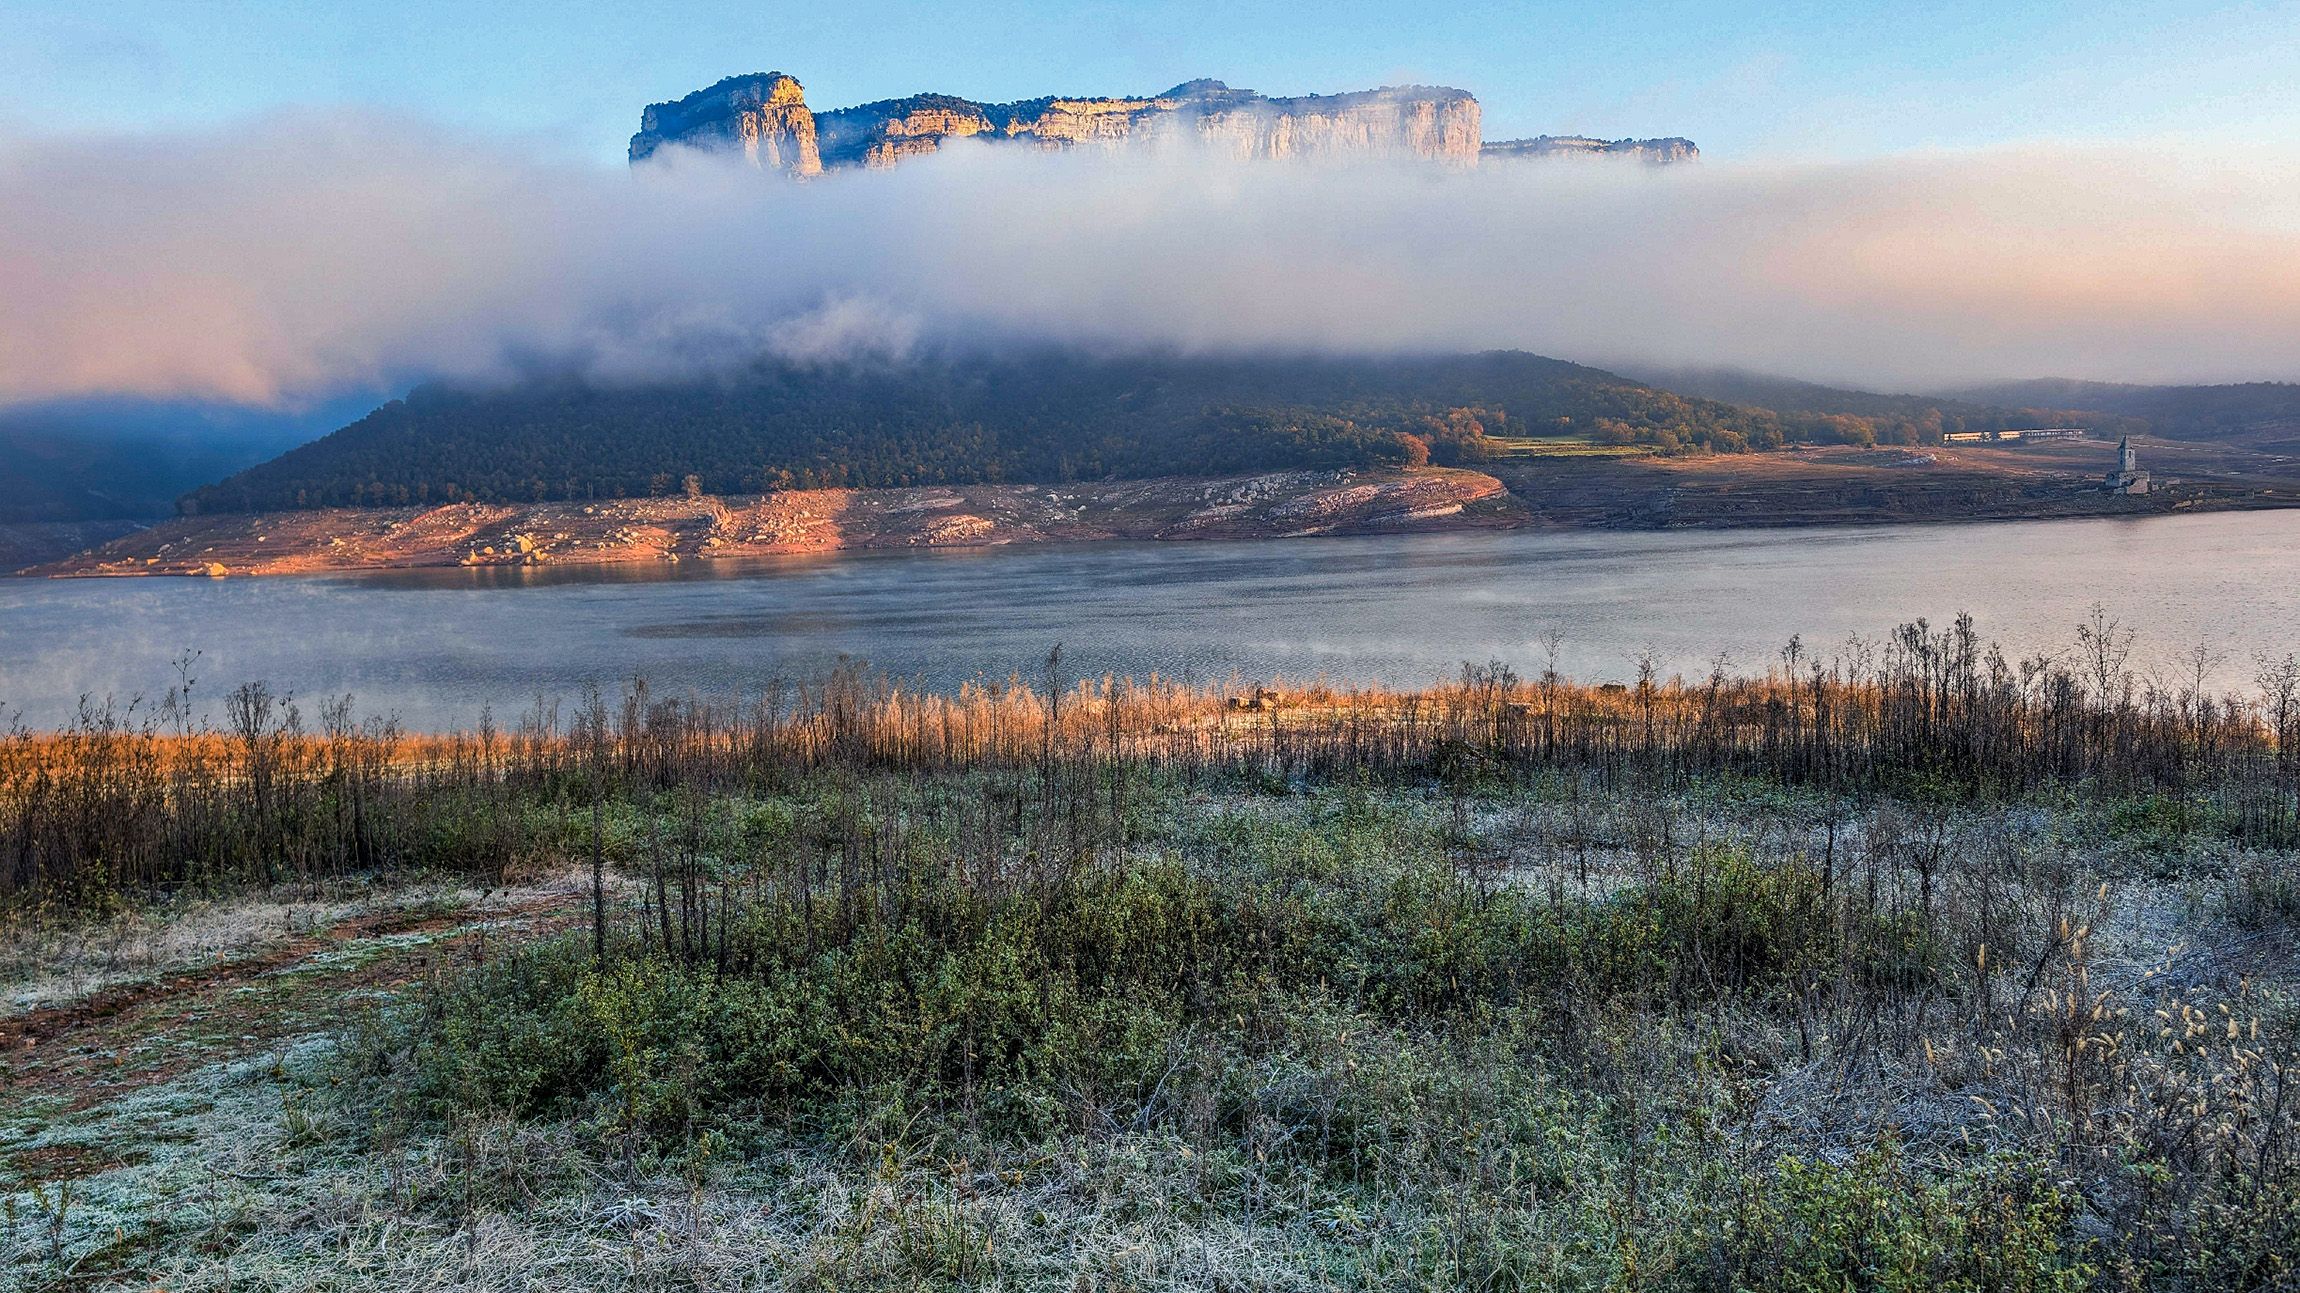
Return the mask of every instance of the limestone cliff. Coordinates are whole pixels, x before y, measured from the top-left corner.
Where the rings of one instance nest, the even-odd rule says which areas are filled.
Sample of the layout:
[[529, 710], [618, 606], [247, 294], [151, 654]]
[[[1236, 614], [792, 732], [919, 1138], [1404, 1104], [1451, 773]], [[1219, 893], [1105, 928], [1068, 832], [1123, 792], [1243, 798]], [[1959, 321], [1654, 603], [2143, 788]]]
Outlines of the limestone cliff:
[[635, 163], [648, 159], [669, 143], [706, 149], [738, 151], [755, 166], [808, 177], [822, 171], [815, 117], [804, 101], [803, 87], [796, 79], [778, 71], [730, 78], [676, 101], [647, 106], [642, 113], [641, 131], [630, 142], [630, 159]]
[[1173, 103], [1202, 139], [1241, 158], [1384, 156], [1418, 157], [1459, 164], [1475, 164], [1480, 148], [1481, 109], [1474, 97], [1463, 91], [1442, 87], [1407, 86], [1344, 94], [1272, 99], [1232, 90], [1218, 82], [1193, 82], [1169, 92], [1159, 103]]
[[1480, 108], [1473, 95], [1451, 88], [1406, 86], [1335, 95], [1271, 98], [1209, 80], [1187, 82], [1162, 94], [1142, 97], [1048, 97], [1008, 103], [984, 103], [934, 93], [818, 113], [808, 109], [797, 81], [779, 72], [731, 79], [678, 101], [650, 106], [629, 149], [635, 163], [675, 144], [716, 151], [739, 149], [755, 166], [805, 176], [831, 166], [883, 166], [936, 150], [944, 140], [977, 136], [1050, 148], [1095, 144], [1197, 142], [1244, 159], [1311, 157], [1407, 157], [1470, 165], [1480, 148]]
[[1484, 158], [1606, 157], [1669, 163], [1698, 159], [1698, 149], [1686, 138], [1601, 140], [1577, 135], [1481, 142], [1481, 105], [1466, 91], [1444, 87], [1402, 86], [1339, 94], [1273, 98], [1211, 80], [1188, 81], [1160, 94], [1138, 97], [1046, 97], [991, 104], [940, 94], [923, 94], [814, 113], [796, 80], [780, 72], [730, 78], [682, 99], [646, 108], [629, 152], [635, 164], [674, 144], [712, 151], [737, 151], [755, 166], [803, 177], [836, 167], [883, 167], [938, 150], [944, 140], [975, 137], [1052, 148], [1098, 145], [1193, 144], [1241, 159], [1400, 157], [1469, 165]]
[[1605, 140], [1582, 136], [1543, 136], [1526, 139], [1484, 142], [1481, 156], [1494, 159], [1578, 157], [1626, 158], [1661, 164], [1699, 160], [1699, 151], [1692, 141], [1681, 137]]
[[823, 113], [816, 118], [826, 163], [833, 166], [856, 165], [889, 166], [906, 157], [934, 152], [943, 139], [998, 133], [985, 105], [947, 95], [925, 94], [897, 100], [886, 100]]

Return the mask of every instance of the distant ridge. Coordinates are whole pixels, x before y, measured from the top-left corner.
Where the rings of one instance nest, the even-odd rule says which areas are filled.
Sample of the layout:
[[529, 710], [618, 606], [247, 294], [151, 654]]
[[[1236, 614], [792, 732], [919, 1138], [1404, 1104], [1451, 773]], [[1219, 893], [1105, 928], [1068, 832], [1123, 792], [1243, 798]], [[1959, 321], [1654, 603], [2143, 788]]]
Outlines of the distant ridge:
[[1272, 470], [1369, 468], [1478, 460], [1496, 437], [1541, 437], [1614, 446], [1763, 448], [1806, 436], [1802, 426], [1719, 403], [1681, 398], [1597, 369], [1519, 352], [1417, 357], [1094, 355], [1058, 348], [926, 354], [904, 365], [801, 366], [771, 359], [712, 379], [614, 387], [567, 377], [492, 391], [421, 388], [326, 437], [187, 496], [183, 510], [200, 513], [436, 503], [573, 501], [682, 493], [739, 494], [805, 488], [1122, 479]]
[[1533, 138], [1483, 142], [1480, 157], [1493, 159], [1580, 157], [1627, 158], [1658, 164], [1697, 161], [1700, 156], [1699, 149], [1690, 139], [1675, 137], [1606, 140], [1576, 135], [1561, 136], [1541, 135]]
[[945, 140], [975, 138], [1054, 148], [1191, 140], [1241, 159], [1316, 157], [1401, 157], [1472, 166], [1483, 156], [1514, 158], [1572, 156], [1624, 157], [1659, 163], [1695, 160], [1699, 150], [1685, 138], [1602, 140], [1567, 135], [1488, 143], [1481, 139], [1481, 105], [1468, 91], [1442, 86], [1403, 85], [1336, 94], [1273, 98], [1201, 77], [1149, 96], [1046, 96], [998, 104], [931, 92], [816, 113], [806, 102], [802, 84], [788, 73], [774, 71], [731, 77], [682, 98], [646, 107], [628, 153], [636, 165], [675, 147], [739, 153], [754, 166], [803, 178], [844, 167], [884, 167], [938, 150]]
[[1953, 393], [1963, 399], [1997, 403], [2048, 404], [2144, 421], [2154, 434], [2241, 444], [2270, 453], [2300, 454], [2300, 384], [2288, 382], [2254, 382], [2202, 385], [2141, 385], [2060, 379], [2038, 379], [1995, 384]]

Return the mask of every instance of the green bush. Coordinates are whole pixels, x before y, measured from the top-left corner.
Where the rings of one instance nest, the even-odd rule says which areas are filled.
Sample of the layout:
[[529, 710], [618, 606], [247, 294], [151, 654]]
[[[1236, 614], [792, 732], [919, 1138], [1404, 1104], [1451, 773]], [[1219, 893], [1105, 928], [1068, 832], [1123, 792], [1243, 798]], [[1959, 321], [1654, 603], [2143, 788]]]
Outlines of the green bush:
[[450, 982], [409, 1021], [427, 1096], [441, 1109], [485, 1106], [527, 1113], [594, 1102], [621, 1123], [671, 1137], [735, 1111], [784, 1123], [817, 1119], [891, 1089], [929, 1105], [1045, 1110], [1045, 1094], [1128, 1108], [1150, 1098], [1188, 1029], [1234, 1034], [1322, 999], [1386, 1024], [1447, 1028], [1543, 1001], [1771, 1000], [1851, 963], [1863, 984], [1902, 983], [1923, 964], [1923, 948], [1908, 921], [1855, 920], [1833, 909], [1809, 867], [1762, 867], [1737, 850], [1702, 851], [1692, 864], [1607, 900], [1552, 902], [1507, 885], [1487, 892], [1427, 853], [1382, 857], [1401, 825], [1345, 804], [1312, 827], [1240, 834], [1228, 865], [1201, 869], [1158, 858], [1063, 870], [1051, 877], [990, 890], [931, 862], [834, 901], [763, 888], [735, 913], [665, 943], [646, 917], [621, 930], [604, 966], [581, 938], [535, 944]]
[[2224, 825], [2211, 805], [2192, 801], [2182, 796], [2162, 792], [2113, 800], [2107, 809], [2109, 835], [2120, 841], [2149, 851], [2170, 852], [2179, 850], [2191, 837], [2200, 834], [2225, 835]]
[[1723, 1261], [1707, 1274], [1719, 1285], [1793, 1293], [1840, 1293], [1869, 1289], [1879, 1293], [2071, 1293], [2086, 1288], [2096, 1271], [2064, 1242], [2075, 1202], [2031, 1165], [1998, 1158], [1932, 1175], [1918, 1173], [1897, 1147], [1885, 1143], [1841, 1165], [1784, 1157], [1734, 1216], [1716, 1218], [1715, 1250]]
[[1844, 975], [1851, 987], [1868, 992], [1908, 988], [1927, 972], [1934, 954], [1915, 915], [1856, 906], [1829, 891], [1818, 869], [1800, 860], [1767, 867], [1739, 848], [1707, 848], [1648, 883], [1626, 891], [1596, 911], [1572, 951], [1572, 963], [1598, 975], [1615, 992], [1633, 991], [1640, 984], [1667, 985], [1681, 1001], [1724, 997], [1777, 998]]

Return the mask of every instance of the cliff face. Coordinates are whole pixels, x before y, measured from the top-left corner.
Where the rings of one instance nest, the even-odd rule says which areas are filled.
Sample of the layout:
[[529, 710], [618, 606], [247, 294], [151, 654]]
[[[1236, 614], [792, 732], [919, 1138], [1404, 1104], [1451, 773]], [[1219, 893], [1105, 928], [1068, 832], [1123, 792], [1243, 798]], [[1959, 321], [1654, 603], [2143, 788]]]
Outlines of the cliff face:
[[1462, 91], [1439, 87], [1395, 87], [1341, 95], [1272, 99], [1241, 95], [1214, 81], [1191, 84], [1210, 87], [1177, 101], [1204, 139], [1242, 158], [1343, 157], [1418, 157], [1465, 165], [1477, 162], [1480, 145], [1481, 108], [1474, 97]]
[[930, 94], [866, 104], [819, 114], [817, 121], [827, 165], [889, 166], [906, 157], [934, 152], [942, 140], [997, 132], [985, 105], [951, 96]]
[[1483, 157], [1499, 159], [1577, 157], [1626, 158], [1662, 164], [1699, 160], [1699, 151], [1692, 141], [1681, 137], [1605, 140], [1582, 136], [1544, 136], [1525, 139], [1484, 142], [1482, 152]]
[[673, 143], [711, 150], [739, 150], [752, 165], [802, 176], [818, 175], [822, 169], [815, 117], [804, 101], [803, 87], [796, 79], [777, 71], [729, 78], [674, 102], [651, 105], [643, 110], [640, 132], [630, 141], [630, 160], [635, 163], [648, 159], [664, 146]]
[[1474, 165], [1480, 149], [1480, 108], [1473, 95], [1450, 88], [1411, 86], [1344, 94], [1274, 99], [1212, 81], [1191, 81], [1159, 95], [1137, 98], [1042, 98], [995, 105], [931, 93], [815, 114], [806, 106], [799, 82], [778, 72], [730, 79], [677, 101], [648, 107], [629, 150], [635, 164], [674, 144], [716, 151], [739, 149], [754, 166], [804, 176], [840, 166], [886, 166], [936, 150], [944, 139], [979, 136], [1049, 148], [1194, 141], [1249, 160], [1312, 157], [1406, 157]]

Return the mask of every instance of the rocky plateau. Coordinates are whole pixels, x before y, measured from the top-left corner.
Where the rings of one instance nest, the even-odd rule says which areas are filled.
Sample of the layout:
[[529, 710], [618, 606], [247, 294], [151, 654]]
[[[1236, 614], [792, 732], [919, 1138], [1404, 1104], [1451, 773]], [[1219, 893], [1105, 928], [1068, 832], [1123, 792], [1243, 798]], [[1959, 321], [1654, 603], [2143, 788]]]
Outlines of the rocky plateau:
[[634, 166], [678, 148], [737, 154], [758, 168], [804, 178], [842, 167], [885, 167], [938, 150], [945, 140], [975, 138], [1053, 148], [1188, 143], [1243, 160], [1307, 158], [1412, 158], [1461, 166], [1491, 158], [1627, 157], [1661, 164], [1695, 160], [1699, 151], [1685, 138], [1603, 140], [1578, 136], [1548, 136], [1491, 143], [1483, 141], [1481, 107], [1473, 94], [1455, 88], [1411, 85], [1327, 95], [1269, 97], [1210, 79], [1192, 80], [1152, 96], [1048, 97], [993, 104], [933, 92], [821, 112], [809, 108], [801, 82], [784, 72], [732, 76], [677, 100], [647, 106], [628, 150]]

